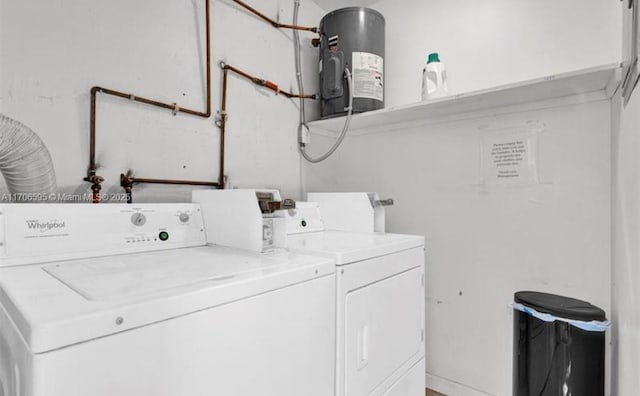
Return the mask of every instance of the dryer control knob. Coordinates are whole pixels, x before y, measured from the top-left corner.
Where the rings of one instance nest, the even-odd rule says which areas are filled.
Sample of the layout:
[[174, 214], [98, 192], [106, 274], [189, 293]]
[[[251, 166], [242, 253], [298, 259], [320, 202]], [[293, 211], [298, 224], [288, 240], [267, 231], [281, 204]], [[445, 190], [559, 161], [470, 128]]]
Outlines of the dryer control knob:
[[185, 223], [189, 221], [190, 217], [188, 213], [184, 213], [184, 212], [179, 214], [179, 220], [183, 223]]

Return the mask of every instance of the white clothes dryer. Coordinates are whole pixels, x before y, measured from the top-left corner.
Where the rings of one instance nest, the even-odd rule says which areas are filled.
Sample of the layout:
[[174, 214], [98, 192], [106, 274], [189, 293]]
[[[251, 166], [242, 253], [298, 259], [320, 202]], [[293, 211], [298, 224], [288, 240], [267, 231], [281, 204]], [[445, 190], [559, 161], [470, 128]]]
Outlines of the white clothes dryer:
[[290, 251], [334, 259], [336, 263], [336, 396], [422, 396], [425, 391], [425, 322], [424, 237], [420, 236], [370, 232], [352, 232], [325, 230], [321, 211], [316, 203], [298, 202], [296, 209], [286, 211], [287, 247]]

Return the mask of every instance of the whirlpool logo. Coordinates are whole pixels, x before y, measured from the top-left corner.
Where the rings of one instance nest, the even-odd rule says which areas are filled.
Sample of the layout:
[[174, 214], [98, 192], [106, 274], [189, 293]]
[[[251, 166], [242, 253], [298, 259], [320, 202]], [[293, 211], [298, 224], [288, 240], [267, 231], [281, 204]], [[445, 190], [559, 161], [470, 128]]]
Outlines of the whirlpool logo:
[[51, 220], [49, 221], [31, 220], [27, 220], [26, 222], [28, 229], [33, 230], [37, 230], [43, 233], [53, 230], [57, 230], [66, 228], [66, 225], [64, 221]]

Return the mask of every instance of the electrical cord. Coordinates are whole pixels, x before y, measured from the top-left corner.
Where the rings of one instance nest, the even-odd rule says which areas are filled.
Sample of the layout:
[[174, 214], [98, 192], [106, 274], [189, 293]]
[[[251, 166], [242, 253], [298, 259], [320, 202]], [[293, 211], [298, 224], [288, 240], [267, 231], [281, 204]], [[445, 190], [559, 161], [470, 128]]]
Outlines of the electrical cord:
[[[309, 134], [309, 128], [306, 122], [306, 117], [304, 99], [300, 97], [300, 111], [298, 131], [298, 149], [303, 158], [309, 162], [316, 163], [323, 161], [332, 155], [340, 145], [345, 137], [349, 127], [352, 115], [353, 107], [353, 86], [352, 75], [346, 67], [344, 74], [347, 81], [349, 96], [349, 103], [347, 109], [347, 114], [343, 128], [339, 136], [332, 147], [324, 154], [315, 158], [310, 156], [306, 151], [306, 144], [302, 141], [303, 129], [305, 128]], [[301, 68], [300, 41], [299, 34], [295, 29], [293, 32], [296, 75], [299, 92], [304, 92], [303, 87], [303, 82]], [[293, 24], [297, 26], [300, 3], [300, 0], [294, 0]]]
[[[300, 39], [298, 30], [293, 30], [294, 44], [294, 52], [296, 75], [297, 83], [299, 92], [303, 92], [303, 82], [301, 68]], [[299, 118], [298, 137], [299, 143], [302, 143], [302, 128], [305, 127], [308, 131], [308, 126], [306, 125], [305, 108], [305, 102], [301, 97], [299, 107]], [[299, 0], [294, 0], [294, 11], [293, 18], [294, 24], [297, 23], [300, 4]]]

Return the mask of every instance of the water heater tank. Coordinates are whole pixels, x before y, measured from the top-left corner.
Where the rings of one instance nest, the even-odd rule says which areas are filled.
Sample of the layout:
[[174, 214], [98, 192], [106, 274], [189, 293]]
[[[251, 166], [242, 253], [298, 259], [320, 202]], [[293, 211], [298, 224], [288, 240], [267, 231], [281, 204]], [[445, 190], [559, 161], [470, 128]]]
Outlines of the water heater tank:
[[326, 118], [344, 115], [349, 102], [349, 91], [344, 71], [348, 67], [353, 79], [353, 112], [362, 112], [384, 108], [384, 81], [385, 21], [383, 16], [375, 10], [359, 7], [347, 7], [330, 12], [322, 19], [320, 25], [320, 76], [321, 98], [321, 117]]

